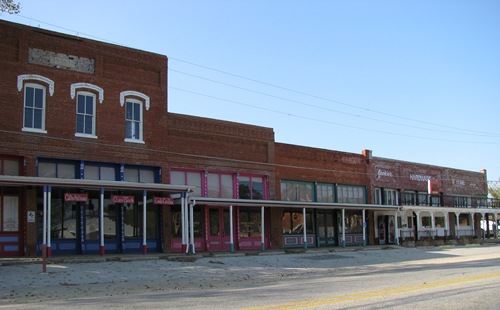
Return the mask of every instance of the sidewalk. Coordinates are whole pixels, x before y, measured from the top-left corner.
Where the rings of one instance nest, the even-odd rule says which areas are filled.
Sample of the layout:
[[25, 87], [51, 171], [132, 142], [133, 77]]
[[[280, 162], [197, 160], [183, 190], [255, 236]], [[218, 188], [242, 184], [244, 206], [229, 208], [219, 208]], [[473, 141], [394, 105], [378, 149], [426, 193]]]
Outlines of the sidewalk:
[[[402, 247], [396, 245], [372, 245], [368, 246], [353, 246], [347, 247], [311, 248], [305, 249], [301, 248], [289, 249], [272, 249], [264, 251], [248, 251], [222, 252], [200, 252], [195, 254], [173, 253], [157, 253], [143, 254], [139, 253], [129, 254], [108, 254], [103, 256], [99, 255], [64, 255], [48, 257], [47, 264], [78, 263], [98, 263], [118, 261], [121, 262], [138, 261], [159, 260], [180, 261], [185, 262], [194, 261], [200, 258], [209, 257], [233, 257], [277, 255], [294, 254], [309, 253], [307, 254], [364, 251], [398, 249]], [[43, 257], [0, 257], [0, 266], [7, 266], [33, 264], [43, 264]]]

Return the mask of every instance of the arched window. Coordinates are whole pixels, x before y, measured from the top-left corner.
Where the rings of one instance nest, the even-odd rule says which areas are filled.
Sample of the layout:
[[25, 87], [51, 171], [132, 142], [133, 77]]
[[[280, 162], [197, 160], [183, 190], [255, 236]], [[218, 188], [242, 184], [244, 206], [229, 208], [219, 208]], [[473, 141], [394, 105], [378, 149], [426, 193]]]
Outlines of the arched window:
[[[47, 84], [49, 88], [49, 94], [52, 96], [54, 92], [54, 82], [48, 78], [38, 75], [27, 74], [25, 75], [18, 75], [17, 82], [18, 91], [24, 90], [24, 100], [23, 131], [28, 131], [46, 133], [45, 120]], [[41, 82], [43, 83], [36, 83]]]
[[126, 126], [126, 130], [125, 141], [128, 142], [144, 143], [143, 132], [143, 108], [145, 104], [146, 110], [148, 110], [150, 104], [149, 97], [141, 93], [134, 91], [125, 91], [120, 93], [120, 102], [123, 107], [125, 104]]

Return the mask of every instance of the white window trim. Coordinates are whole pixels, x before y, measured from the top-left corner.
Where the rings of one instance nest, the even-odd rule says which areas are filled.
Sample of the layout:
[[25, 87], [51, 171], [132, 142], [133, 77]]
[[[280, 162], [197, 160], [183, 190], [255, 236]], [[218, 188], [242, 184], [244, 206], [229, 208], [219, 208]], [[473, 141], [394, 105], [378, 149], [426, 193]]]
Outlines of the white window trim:
[[54, 81], [50, 79], [43, 76], [32, 74], [26, 74], [24, 75], [19, 75], [17, 79], [17, 87], [19, 92], [23, 90], [23, 85], [26, 80], [34, 80], [38, 81], [43, 82], [49, 85], [49, 92], [50, 96], [53, 96], [55, 87], [55, 85]]
[[[46, 134], [47, 132], [45, 125], [46, 125], [46, 86], [40, 84], [34, 83], [25, 83], [24, 86], [23, 107], [23, 126], [22, 131], [28, 132], [41, 133]], [[26, 99], [26, 87], [41, 88], [43, 89], [44, 97], [43, 103], [42, 122], [42, 127], [41, 129], [28, 127], [25, 127]]]
[[[144, 142], [143, 123], [143, 104], [145, 103], [140, 100], [130, 98], [125, 101], [127, 101], [132, 103], [136, 103], [140, 104], [141, 108], [140, 122], [139, 127], [140, 125], [139, 131], [140, 137], [139, 139], [125, 138], [124, 140], [125, 142], [129, 142], [142, 144], [146, 143]], [[126, 116], [125, 118], [125, 122], [127, 122]]]
[[125, 102], [125, 98], [129, 96], [135, 96], [140, 98], [143, 99], [145, 104], [146, 110], [149, 110], [150, 106], [150, 97], [142, 93], [135, 91], [129, 90], [127, 91], [122, 91], [120, 94], [120, 103], [122, 107], [124, 106]]
[[99, 94], [99, 101], [102, 105], [104, 98], [104, 91], [102, 88], [92, 84], [86, 83], [75, 83], [71, 85], [70, 90], [70, 94], [72, 99], [75, 99], [76, 91], [77, 89], [84, 88], [93, 90]]
[[[81, 94], [85, 96], [90, 96], [94, 98], [93, 103], [93, 110], [94, 112], [93, 117], [92, 130], [93, 134], [78, 133], [78, 132], [75, 133], [75, 137], [91, 138], [96, 139], [97, 139], [96, 130], [96, 96], [94, 93], [86, 91], [79, 91], [76, 93], [76, 97], [80, 94]], [[78, 103], [76, 99], [75, 106], [75, 118], [78, 114]], [[75, 99], [75, 95], [72, 94], [72, 99]]]

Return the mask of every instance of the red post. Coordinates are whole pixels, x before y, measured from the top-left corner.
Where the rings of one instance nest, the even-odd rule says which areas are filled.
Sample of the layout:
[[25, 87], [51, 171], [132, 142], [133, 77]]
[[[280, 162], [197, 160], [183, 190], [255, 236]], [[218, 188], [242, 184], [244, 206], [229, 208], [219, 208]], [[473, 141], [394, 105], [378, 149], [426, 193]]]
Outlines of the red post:
[[42, 247], [42, 272], [45, 273], [47, 272], [47, 248], [46, 244], [43, 244]]
[[147, 245], [143, 245], [143, 254], [146, 255], [147, 253]]
[[105, 252], [105, 250], [104, 246], [100, 246], [100, 255], [103, 256], [104, 256]]

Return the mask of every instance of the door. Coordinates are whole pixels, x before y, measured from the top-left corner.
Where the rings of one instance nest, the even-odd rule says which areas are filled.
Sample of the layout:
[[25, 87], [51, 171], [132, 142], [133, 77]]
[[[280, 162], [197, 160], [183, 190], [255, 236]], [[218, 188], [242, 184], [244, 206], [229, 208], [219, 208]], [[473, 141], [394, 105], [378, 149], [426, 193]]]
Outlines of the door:
[[336, 224], [336, 220], [337, 216], [336, 211], [332, 210], [317, 210], [318, 219], [317, 217], [318, 232], [317, 236], [319, 241], [319, 246], [332, 246], [336, 245], [336, 234], [335, 230]]
[[22, 243], [20, 222], [19, 201], [18, 196], [0, 195], [0, 257], [5, 256], [17, 256], [22, 254]]
[[[225, 207], [207, 207], [208, 213], [208, 234], [207, 251], [226, 251], [230, 250], [230, 219], [229, 208]], [[235, 237], [234, 231], [233, 236]]]

